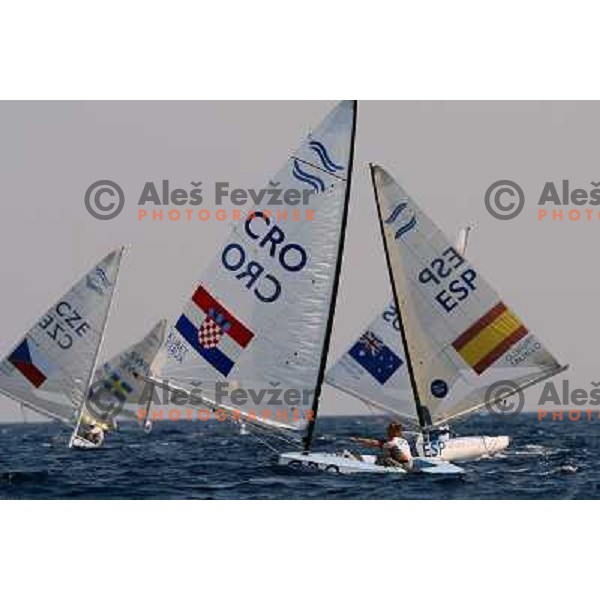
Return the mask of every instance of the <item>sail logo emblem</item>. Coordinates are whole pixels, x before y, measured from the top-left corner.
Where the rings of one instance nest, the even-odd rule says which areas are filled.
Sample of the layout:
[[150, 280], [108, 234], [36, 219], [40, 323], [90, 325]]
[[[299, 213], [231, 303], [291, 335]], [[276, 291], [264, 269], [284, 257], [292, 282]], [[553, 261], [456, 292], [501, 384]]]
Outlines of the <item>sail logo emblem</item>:
[[345, 167], [335, 164], [330, 157], [326, 148], [322, 143], [316, 140], [311, 140], [309, 143], [309, 148], [315, 152], [319, 158], [324, 169], [331, 173], [335, 173], [338, 171], [343, 171]]
[[226, 331], [228, 331], [231, 325], [226, 319], [224, 315], [211, 308], [208, 313], [208, 317], [204, 321], [199, 329], [198, 340], [201, 346], [208, 349], [216, 348], [219, 344], [222, 337]]
[[324, 180], [313, 172], [309, 172], [305, 167], [309, 166], [327, 173], [335, 175], [340, 171], [344, 171], [344, 167], [337, 164], [331, 158], [327, 149], [324, 144], [316, 140], [311, 140], [308, 144], [309, 149], [315, 153], [319, 161], [320, 165], [318, 166], [297, 158], [293, 158], [292, 169], [292, 174], [296, 179], [302, 183], [308, 184], [315, 193], [325, 192], [326, 187]]
[[214, 298], [201, 284], [186, 306], [175, 327], [176, 331], [199, 356], [225, 377], [229, 375], [242, 353], [248, 346], [254, 337], [254, 333]]
[[372, 376], [379, 384], [384, 385], [389, 379], [403, 364], [403, 360], [376, 335], [370, 331], [366, 331], [348, 352], [350, 356]]
[[409, 208], [407, 202], [400, 202], [392, 211], [389, 217], [385, 220], [385, 224], [395, 226], [393, 227], [399, 226], [396, 230], [395, 235], [395, 239], [399, 239], [414, 228], [417, 223], [416, 216], [413, 210]]
[[87, 287], [91, 289], [100, 295], [103, 296], [105, 292], [109, 290], [111, 285], [105, 270], [98, 266], [94, 271], [94, 272], [87, 275], [86, 280]]
[[325, 191], [325, 184], [323, 180], [319, 177], [313, 174], [309, 173], [301, 167], [298, 159], [294, 158], [293, 163], [292, 175], [299, 181], [307, 184], [311, 186], [316, 193], [323, 192]]
[[431, 382], [430, 388], [432, 395], [436, 398], [441, 399], [447, 396], [449, 391], [448, 384], [444, 380], [440, 379], [436, 379]]

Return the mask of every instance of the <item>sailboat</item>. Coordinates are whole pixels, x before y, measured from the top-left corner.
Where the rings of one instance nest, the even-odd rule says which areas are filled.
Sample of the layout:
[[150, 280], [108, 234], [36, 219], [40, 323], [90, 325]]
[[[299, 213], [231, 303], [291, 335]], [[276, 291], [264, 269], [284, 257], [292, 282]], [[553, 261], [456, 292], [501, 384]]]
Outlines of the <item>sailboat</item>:
[[[402, 342], [399, 319], [394, 298], [392, 298], [348, 349], [328, 370], [325, 377], [327, 383], [362, 401], [373, 409], [398, 417], [412, 427], [420, 428], [415, 402], [411, 392], [411, 385], [402, 348]], [[449, 461], [473, 460], [496, 455], [508, 447], [511, 439], [507, 436], [485, 436], [451, 437], [448, 430], [433, 430], [419, 433], [413, 441], [416, 455], [431, 458], [439, 457]], [[454, 247], [460, 256], [465, 256], [471, 226], [460, 230]]]
[[[406, 394], [393, 395], [398, 406], [405, 406], [411, 399], [415, 402], [418, 424], [424, 433], [477, 411], [487, 405], [499, 402], [567, 369], [557, 361], [481, 276], [480, 272], [452, 245], [405, 191], [380, 167], [371, 165], [371, 174], [394, 299], [395, 314], [403, 346], [404, 361], [380, 340], [374, 340], [380, 358], [377, 373], [383, 374], [405, 367], [410, 385]], [[390, 471], [391, 467], [379, 466], [374, 456], [348, 453], [305, 453], [281, 454], [280, 463], [301, 465], [327, 471], [345, 473]], [[441, 473], [461, 472], [460, 467], [438, 458]], [[508, 390], [496, 395], [488, 394], [498, 382], [511, 383]], [[418, 466], [424, 458], [414, 460]]]
[[257, 206], [246, 212], [243, 220], [233, 223], [231, 232], [211, 264], [197, 277], [190, 298], [170, 329], [163, 348], [161, 376], [149, 379], [179, 397], [188, 397], [191, 406], [202, 405], [227, 416], [241, 425], [287, 434], [299, 443], [302, 436], [309, 445], [314, 433], [314, 422], [322, 387], [333, 320], [333, 306], [337, 291], [352, 175], [357, 106], [355, 101], [343, 101], [337, 105], [286, 160], [283, 166], [269, 181], [269, 186], [280, 191], [280, 197], [293, 195], [304, 198], [299, 206], [302, 218], [276, 219], [276, 208]]
[[69, 447], [79, 443], [80, 447], [96, 447], [93, 443], [80, 436], [79, 431], [104, 334], [113, 298], [124, 247], [110, 253], [95, 266], [55, 303], [46, 312], [0, 363], [0, 393], [28, 408], [44, 416], [63, 423], [72, 428]]
[[146, 433], [150, 433], [153, 426], [153, 407], [157, 399], [156, 390], [147, 386], [146, 377], [158, 374], [157, 355], [164, 342], [167, 328], [167, 320], [163, 319], [154, 326], [143, 339], [110, 359], [97, 368], [90, 391], [90, 399], [82, 417], [82, 424], [87, 425], [93, 422], [99, 423], [105, 431], [116, 429], [120, 420], [134, 420], [139, 422]]

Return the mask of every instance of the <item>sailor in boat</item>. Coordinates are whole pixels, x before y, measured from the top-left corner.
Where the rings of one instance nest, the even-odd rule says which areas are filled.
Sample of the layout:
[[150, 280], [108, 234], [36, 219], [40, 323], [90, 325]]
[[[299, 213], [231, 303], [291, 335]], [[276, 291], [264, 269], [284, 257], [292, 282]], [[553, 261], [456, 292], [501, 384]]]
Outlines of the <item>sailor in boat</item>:
[[387, 428], [387, 438], [383, 440], [368, 438], [350, 438], [355, 442], [367, 447], [381, 449], [381, 453], [376, 460], [376, 464], [382, 466], [411, 468], [412, 464], [412, 457], [410, 447], [408, 442], [403, 436], [403, 427], [401, 423], [397, 421], [391, 421]]
[[102, 427], [96, 422], [92, 421], [87, 428], [83, 435], [85, 439], [97, 446], [101, 446], [104, 441], [104, 431]]

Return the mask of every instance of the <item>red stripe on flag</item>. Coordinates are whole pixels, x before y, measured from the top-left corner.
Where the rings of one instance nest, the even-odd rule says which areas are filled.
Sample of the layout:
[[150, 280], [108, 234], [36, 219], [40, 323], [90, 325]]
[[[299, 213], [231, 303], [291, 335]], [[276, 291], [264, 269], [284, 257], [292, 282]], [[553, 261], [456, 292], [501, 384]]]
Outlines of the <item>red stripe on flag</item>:
[[511, 348], [515, 344], [525, 336], [528, 332], [527, 328], [522, 325], [510, 335], [506, 338], [487, 355], [475, 365], [472, 367], [479, 376], [480, 375]]
[[507, 309], [503, 302], [500, 302], [484, 315], [464, 332], [452, 343], [453, 347], [458, 351], [472, 339], [482, 330], [492, 322]]
[[229, 322], [230, 326], [225, 333], [237, 342], [241, 346], [245, 348], [254, 337], [254, 333], [236, 318], [216, 300], [210, 295], [208, 291], [201, 286], [199, 286], [193, 295], [192, 300], [203, 312], [208, 313], [209, 309], [213, 309], [222, 315]]
[[14, 367], [19, 370], [24, 377], [29, 380], [34, 387], [38, 388], [46, 381], [46, 377], [36, 366], [32, 364], [19, 361], [11, 361]]

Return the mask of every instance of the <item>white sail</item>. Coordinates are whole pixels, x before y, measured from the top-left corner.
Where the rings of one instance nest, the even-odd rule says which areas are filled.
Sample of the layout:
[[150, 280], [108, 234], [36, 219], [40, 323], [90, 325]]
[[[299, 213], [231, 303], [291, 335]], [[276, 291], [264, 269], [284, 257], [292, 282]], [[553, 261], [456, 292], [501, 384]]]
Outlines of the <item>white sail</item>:
[[[146, 378], [160, 374], [155, 364], [158, 353], [164, 343], [167, 325], [167, 320], [160, 320], [143, 339], [112, 358], [96, 369], [93, 383], [90, 392], [91, 400], [89, 409], [83, 415], [82, 422], [101, 421], [111, 426], [114, 420], [129, 419], [146, 420], [146, 415], [151, 417], [152, 405], [156, 398], [156, 390], [149, 386]], [[103, 408], [107, 410], [103, 416]]]
[[426, 426], [440, 424], [475, 410], [496, 397], [486, 395], [497, 381], [510, 381], [518, 389], [551, 376], [564, 369], [539, 340], [507, 306], [481, 275], [480, 271], [455, 249], [443, 234], [399, 185], [382, 168], [375, 166], [371, 171], [394, 292], [400, 312], [400, 324], [410, 359], [407, 365], [421, 409], [421, 423]]
[[110, 253], [81, 279], [61, 298], [53, 304], [0, 364], [0, 393], [45, 416], [65, 422], [76, 422], [90, 383], [114, 291], [123, 249], [119, 249]]
[[[291, 206], [270, 207], [261, 205], [234, 226], [229, 238], [220, 249], [214, 261], [197, 279], [191, 298], [167, 336], [163, 377], [171, 383], [188, 390], [201, 387], [202, 397], [256, 416], [268, 422], [266, 410], [272, 412], [273, 420], [296, 429], [304, 428], [324, 368], [324, 356], [331, 323], [332, 306], [338, 274], [351, 173], [356, 112], [356, 103], [347, 101], [338, 104], [269, 181], [268, 187], [282, 191], [279, 197], [301, 195], [304, 199], [297, 207], [302, 215], [298, 221], [291, 217]], [[215, 392], [215, 384], [228, 381], [230, 391], [240, 389], [236, 401]], [[286, 220], [276, 218], [277, 209], [286, 210], [290, 217]]]
[[[348, 349], [328, 370], [325, 377], [327, 383], [377, 408], [399, 416], [404, 420], [418, 422], [413, 392], [405, 360], [398, 316], [393, 295], [389, 301]], [[468, 235], [470, 226], [459, 231], [455, 247], [463, 256], [466, 251]]]

